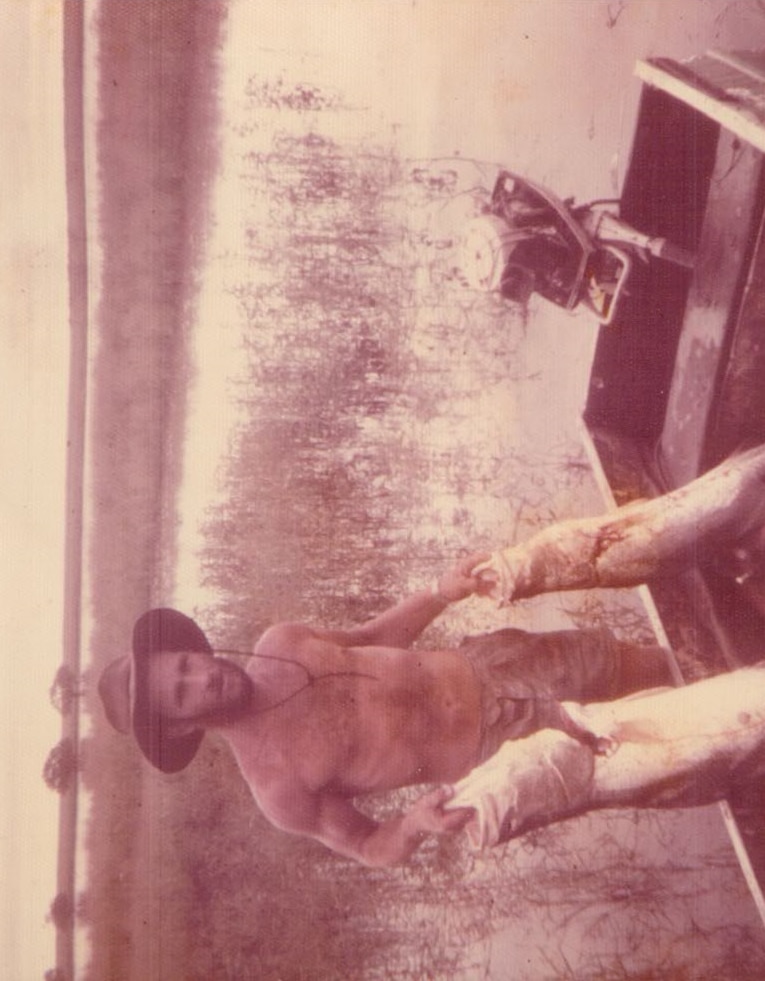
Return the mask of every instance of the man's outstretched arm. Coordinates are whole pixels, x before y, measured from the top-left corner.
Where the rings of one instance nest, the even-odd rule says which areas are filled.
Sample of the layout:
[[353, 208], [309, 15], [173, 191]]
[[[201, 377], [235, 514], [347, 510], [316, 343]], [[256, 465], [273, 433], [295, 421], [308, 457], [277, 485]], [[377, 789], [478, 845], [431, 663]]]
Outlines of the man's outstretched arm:
[[447, 608], [450, 603], [459, 601], [475, 593], [479, 584], [472, 570], [488, 558], [487, 553], [474, 553], [461, 559], [439, 577], [430, 589], [413, 594], [369, 621], [358, 626], [345, 630], [317, 630], [315, 634], [342, 646], [381, 646], [403, 648], [409, 647], [430, 623]]
[[449, 788], [438, 788], [427, 793], [416, 801], [405, 813], [381, 822], [377, 822], [358, 811], [350, 800], [338, 795], [322, 792], [312, 794], [292, 787], [259, 803], [265, 814], [274, 825], [285, 831], [314, 838], [336, 852], [371, 867], [388, 867], [406, 862], [430, 833], [437, 835], [456, 832], [463, 828], [474, 812], [468, 808], [455, 808], [447, 811], [444, 807], [454, 792]]

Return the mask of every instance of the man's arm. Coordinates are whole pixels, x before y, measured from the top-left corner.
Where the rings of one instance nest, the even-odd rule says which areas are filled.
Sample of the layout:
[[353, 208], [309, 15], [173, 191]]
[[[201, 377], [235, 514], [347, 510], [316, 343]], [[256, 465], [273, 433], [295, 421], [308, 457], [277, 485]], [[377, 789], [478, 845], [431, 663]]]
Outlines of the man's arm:
[[277, 795], [258, 802], [266, 817], [276, 826], [285, 831], [314, 838], [336, 852], [371, 867], [386, 867], [406, 862], [428, 834], [445, 834], [461, 830], [472, 815], [472, 808], [455, 808], [448, 811], [443, 808], [454, 793], [450, 788], [437, 788], [420, 798], [403, 814], [382, 822], [377, 822], [358, 811], [349, 799], [329, 792], [313, 793], [293, 787], [282, 787]]
[[408, 648], [430, 623], [445, 610], [449, 604], [465, 598], [476, 592], [479, 582], [472, 569], [489, 557], [486, 553], [474, 553], [463, 558], [440, 576], [432, 588], [413, 594], [364, 624], [344, 630], [316, 630], [314, 634], [341, 646], [378, 646], [402, 648]]

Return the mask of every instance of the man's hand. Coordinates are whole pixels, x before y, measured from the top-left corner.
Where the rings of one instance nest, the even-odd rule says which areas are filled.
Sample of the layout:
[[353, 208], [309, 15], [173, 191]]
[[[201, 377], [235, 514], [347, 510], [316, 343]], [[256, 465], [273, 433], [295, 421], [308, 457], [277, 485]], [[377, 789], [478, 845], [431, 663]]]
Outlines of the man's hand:
[[427, 793], [416, 801], [404, 816], [408, 834], [424, 833], [433, 834], [453, 833], [462, 830], [473, 814], [473, 808], [459, 807], [445, 811], [444, 806], [455, 795], [452, 787], [440, 787]]
[[489, 553], [477, 552], [466, 556], [458, 561], [455, 565], [440, 576], [437, 583], [438, 594], [447, 602], [457, 602], [479, 591], [480, 581], [473, 571], [476, 566], [490, 558]]

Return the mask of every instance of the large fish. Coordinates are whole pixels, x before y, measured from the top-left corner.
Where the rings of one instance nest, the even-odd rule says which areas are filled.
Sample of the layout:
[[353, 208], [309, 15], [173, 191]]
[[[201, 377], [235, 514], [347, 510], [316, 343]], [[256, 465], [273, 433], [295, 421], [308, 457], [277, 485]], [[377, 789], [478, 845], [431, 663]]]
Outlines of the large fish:
[[540, 826], [592, 810], [615, 807], [687, 807], [711, 803], [729, 796], [735, 789], [759, 774], [765, 762], [765, 666], [754, 666], [676, 688], [662, 689], [626, 697], [612, 702], [586, 705], [563, 703], [577, 723], [597, 736], [601, 752], [558, 730], [542, 730], [524, 739], [506, 742], [496, 754], [457, 783], [448, 807], [469, 807], [475, 811], [466, 829], [474, 847], [492, 846]]
[[601, 587], [628, 587], [674, 572], [692, 559], [698, 550], [729, 549], [765, 524], [765, 445], [733, 457], [686, 485], [656, 498], [636, 501], [605, 515], [565, 521], [550, 526], [526, 541], [497, 551], [475, 570], [482, 583], [482, 592], [504, 603], [546, 592]]

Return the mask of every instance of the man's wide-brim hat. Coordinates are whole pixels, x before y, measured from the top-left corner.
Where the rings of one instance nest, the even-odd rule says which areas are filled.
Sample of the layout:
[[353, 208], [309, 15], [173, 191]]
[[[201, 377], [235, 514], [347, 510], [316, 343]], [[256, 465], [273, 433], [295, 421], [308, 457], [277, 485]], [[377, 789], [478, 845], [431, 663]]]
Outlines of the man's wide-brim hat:
[[127, 733], [132, 731], [141, 750], [150, 763], [165, 773], [178, 772], [192, 760], [198, 749], [204, 734], [203, 728], [181, 736], [173, 735], [171, 726], [151, 707], [148, 686], [149, 666], [153, 657], [162, 652], [185, 651], [213, 654], [213, 650], [203, 631], [192, 619], [173, 609], [160, 608], [150, 610], [138, 619], [133, 630], [133, 652], [112, 662], [102, 673], [98, 687], [108, 720], [116, 730]]

